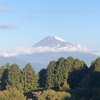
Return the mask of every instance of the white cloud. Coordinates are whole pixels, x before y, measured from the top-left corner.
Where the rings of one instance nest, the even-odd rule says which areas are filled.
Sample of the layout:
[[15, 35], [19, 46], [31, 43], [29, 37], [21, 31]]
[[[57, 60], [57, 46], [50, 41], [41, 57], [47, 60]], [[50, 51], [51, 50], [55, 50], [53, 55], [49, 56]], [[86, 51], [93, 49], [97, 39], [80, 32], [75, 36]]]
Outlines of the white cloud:
[[15, 28], [15, 26], [11, 24], [0, 24], [0, 28], [5, 29], [11, 29]]
[[0, 8], [0, 12], [7, 12], [9, 10], [7, 8], [1, 7]]
[[10, 57], [19, 55], [30, 54], [37, 53], [50, 52], [78, 52], [76, 51], [81, 52], [89, 52], [89, 49], [85, 48], [87, 47], [83, 47], [80, 45], [75, 45], [77, 46], [69, 47], [63, 47], [59, 48], [51, 47], [32, 47], [24, 48], [22, 47], [13, 51], [3, 53], [3, 56], [6, 57]]

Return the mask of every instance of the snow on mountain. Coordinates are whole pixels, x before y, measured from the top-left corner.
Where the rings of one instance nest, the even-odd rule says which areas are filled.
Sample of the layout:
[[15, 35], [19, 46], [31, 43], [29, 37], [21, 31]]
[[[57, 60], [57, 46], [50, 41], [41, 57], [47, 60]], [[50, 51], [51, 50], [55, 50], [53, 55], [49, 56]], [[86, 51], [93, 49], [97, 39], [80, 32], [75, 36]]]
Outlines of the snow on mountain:
[[19, 48], [13, 51], [9, 52], [7, 52], [3, 53], [4, 58], [5, 57], [9, 57], [21, 55], [30, 54], [37, 53], [52, 52], [89, 52], [89, 49], [80, 45], [74, 45], [68, 42], [67, 42], [64, 40], [56, 36], [49, 36], [45, 38], [40, 41], [31, 47], [23, 48]]
[[45, 38], [40, 41], [34, 45], [33, 46], [34, 49], [37, 48], [37, 53], [39, 50], [39, 52], [43, 51], [41, 52], [51, 52], [49, 51], [54, 52], [77, 52], [75, 51], [84, 52], [89, 52], [89, 49], [80, 45], [74, 45], [68, 42], [67, 42], [64, 40], [56, 36], [49, 36]]
[[40, 41], [34, 45], [32, 46], [35, 47], [69, 47], [73, 46], [71, 43], [67, 42], [64, 40], [56, 36], [49, 36], [45, 38]]
[[66, 41], [56, 36], [54, 36], [54, 38], [60, 41], [64, 42]]

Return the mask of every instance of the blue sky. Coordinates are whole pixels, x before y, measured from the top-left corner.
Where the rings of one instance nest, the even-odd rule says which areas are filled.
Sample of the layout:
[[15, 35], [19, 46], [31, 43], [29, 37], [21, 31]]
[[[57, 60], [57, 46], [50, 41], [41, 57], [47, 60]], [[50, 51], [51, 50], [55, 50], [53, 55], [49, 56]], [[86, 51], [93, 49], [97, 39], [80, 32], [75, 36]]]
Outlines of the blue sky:
[[92, 51], [100, 55], [100, 0], [0, 0], [0, 51], [1, 53], [5, 51], [16, 49], [20, 47], [29, 47], [33, 45], [37, 42], [45, 37], [50, 36], [57, 36], [62, 38], [67, 41], [72, 43], [73, 44], [80, 44], [87, 47]]

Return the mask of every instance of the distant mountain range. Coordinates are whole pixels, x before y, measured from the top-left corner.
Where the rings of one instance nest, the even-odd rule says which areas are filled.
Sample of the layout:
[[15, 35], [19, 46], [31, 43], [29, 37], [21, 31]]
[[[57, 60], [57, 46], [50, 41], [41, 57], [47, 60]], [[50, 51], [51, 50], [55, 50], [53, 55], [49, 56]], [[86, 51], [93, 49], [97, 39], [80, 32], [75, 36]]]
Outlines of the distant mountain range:
[[38, 71], [43, 68], [46, 68], [48, 64], [51, 60], [56, 60], [60, 58], [61, 57], [63, 57], [68, 58], [66, 57], [71, 56], [75, 58], [78, 58], [85, 61], [88, 64], [86, 65], [90, 65], [91, 61], [96, 59], [98, 56], [90, 52], [86, 47], [82, 47], [81, 45], [74, 45], [56, 36], [49, 36], [47, 37], [35, 44], [27, 50], [27, 48], [25, 51], [23, 48], [22, 53], [23, 51], [25, 52], [21, 54], [21, 53], [13, 56], [5, 57], [0, 57], [0, 65], [5, 65], [7, 63], [17, 63], [22, 69], [27, 63], [31, 63], [35, 70]]

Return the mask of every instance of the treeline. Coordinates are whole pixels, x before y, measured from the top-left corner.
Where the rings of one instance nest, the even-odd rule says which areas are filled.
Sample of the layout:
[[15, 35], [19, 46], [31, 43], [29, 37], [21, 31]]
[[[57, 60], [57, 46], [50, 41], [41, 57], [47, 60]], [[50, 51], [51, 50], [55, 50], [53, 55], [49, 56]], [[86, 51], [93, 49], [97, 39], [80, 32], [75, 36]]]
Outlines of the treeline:
[[[10, 65], [8, 64], [6, 65], [1, 67], [0, 70], [0, 90], [4, 92], [1, 92], [0, 96], [0, 100], [13, 100], [17, 99], [16, 100], [18, 99], [19, 100], [24, 100], [22, 99], [21, 98], [25, 98], [23, 94], [23, 93], [30, 92], [32, 90], [36, 89], [38, 85], [37, 80], [38, 82], [38, 78], [36, 73], [33, 68], [30, 64], [27, 64], [23, 69], [22, 71], [17, 64]], [[16, 93], [14, 92], [15, 90], [16, 92]], [[4, 96], [2, 95], [3, 93], [4, 95]], [[9, 95], [8, 96], [8, 97], [5, 96]], [[20, 97], [20, 99], [19, 96], [20, 95], [21, 95]], [[15, 99], [11, 99], [14, 98], [15, 98]], [[19, 94], [18, 96], [18, 92]], [[14, 96], [15, 95], [17, 96]]]
[[[78, 59], [74, 59], [73, 57], [64, 58], [62, 57], [57, 60], [59, 61], [51, 61], [48, 65], [46, 69], [41, 69], [39, 73], [36, 73], [32, 66], [29, 64], [28, 64], [21, 70], [19, 66], [17, 64], [13, 64], [13, 65], [8, 64], [4, 66], [0, 67], [0, 91], [1, 89], [0, 96], [0, 100], [14, 100], [11, 98], [16, 98], [19, 100], [24, 100], [25, 98], [28, 100], [100, 100], [100, 58], [98, 58], [94, 61], [92, 61], [90, 66], [88, 67], [84, 61]], [[13, 94], [14, 95], [16, 96], [13, 97]], [[3, 98], [5, 97], [6, 99]], [[10, 98], [12, 99], [7, 99]], [[7, 96], [8, 94], [8, 98]]]

